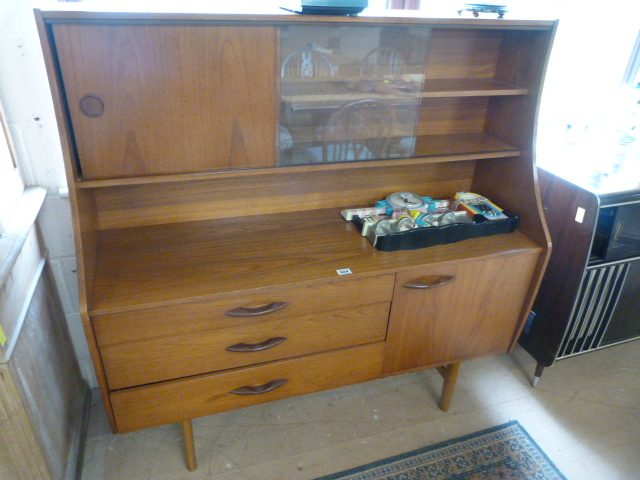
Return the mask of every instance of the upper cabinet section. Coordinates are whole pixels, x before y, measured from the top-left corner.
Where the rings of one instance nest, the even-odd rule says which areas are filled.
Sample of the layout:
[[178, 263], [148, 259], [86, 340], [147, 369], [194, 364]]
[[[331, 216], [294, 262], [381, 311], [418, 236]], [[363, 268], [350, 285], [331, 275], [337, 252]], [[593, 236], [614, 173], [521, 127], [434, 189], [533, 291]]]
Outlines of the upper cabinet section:
[[120, 178], [226, 169], [274, 166], [276, 110], [276, 27], [257, 26], [161, 25], [66, 24], [53, 24], [53, 32], [79, 160], [79, 168], [84, 179]]
[[546, 61], [556, 22], [542, 21], [407, 18], [357, 17], [332, 17], [292, 15], [225, 15], [76, 13], [48, 12], [44, 21], [59, 69], [56, 73], [65, 116], [65, 128], [73, 144], [75, 180], [86, 188], [182, 180], [181, 174], [199, 173], [202, 178], [231, 170], [254, 170], [324, 164], [324, 169], [352, 168], [334, 164], [357, 162], [363, 167], [380, 160], [387, 166], [517, 157], [532, 150], [536, 112]]

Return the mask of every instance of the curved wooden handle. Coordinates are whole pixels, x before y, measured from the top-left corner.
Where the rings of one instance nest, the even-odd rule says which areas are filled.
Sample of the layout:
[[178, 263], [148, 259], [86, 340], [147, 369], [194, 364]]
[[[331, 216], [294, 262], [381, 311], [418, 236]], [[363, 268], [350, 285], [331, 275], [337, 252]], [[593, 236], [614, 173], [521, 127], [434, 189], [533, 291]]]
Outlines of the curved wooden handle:
[[431, 275], [414, 280], [402, 285], [406, 288], [417, 289], [427, 289], [439, 287], [443, 286], [455, 280], [455, 276], [442, 275], [442, 276], [435, 275]]
[[288, 379], [276, 379], [263, 385], [257, 386], [245, 386], [234, 389], [229, 393], [239, 395], [255, 395], [260, 394], [267, 393], [276, 389], [282, 386], [288, 382]]
[[260, 351], [269, 349], [274, 347], [278, 345], [287, 340], [287, 337], [273, 337], [269, 339], [262, 342], [252, 344], [244, 343], [239, 343], [226, 347], [226, 350], [234, 352], [238, 352], [247, 353]]
[[270, 304], [254, 308], [244, 307], [235, 308], [224, 313], [229, 316], [244, 317], [250, 317], [263, 315], [273, 313], [284, 308], [290, 304], [287, 302], [272, 302]]

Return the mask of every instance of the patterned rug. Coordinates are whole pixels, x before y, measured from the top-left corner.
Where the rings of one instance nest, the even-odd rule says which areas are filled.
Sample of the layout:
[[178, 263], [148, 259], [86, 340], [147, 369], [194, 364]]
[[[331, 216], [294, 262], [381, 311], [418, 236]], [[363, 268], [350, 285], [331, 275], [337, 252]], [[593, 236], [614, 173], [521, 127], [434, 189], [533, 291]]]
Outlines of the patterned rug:
[[451, 440], [346, 471], [320, 478], [316, 480], [567, 480], [516, 420], [511, 422], [469, 435]]

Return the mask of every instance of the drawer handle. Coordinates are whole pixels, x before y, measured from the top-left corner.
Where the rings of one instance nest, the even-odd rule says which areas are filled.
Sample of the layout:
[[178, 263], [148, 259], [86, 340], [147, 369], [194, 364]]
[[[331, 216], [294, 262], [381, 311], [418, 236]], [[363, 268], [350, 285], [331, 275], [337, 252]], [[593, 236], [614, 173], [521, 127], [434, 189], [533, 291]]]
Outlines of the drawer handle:
[[420, 278], [409, 282], [403, 285], [405, 288], [418, 289], [427, 289], [439, 287], [443, 286], [455, 280], [456, 276], [441, 275], [443, 276], [433, 275]]
[[276, 389], [282, 386], [288, 382], [288, 379], [276, 379], [263, 385], [257, 386], [246, 386], [240, 387], [231, 391], [230, 394], [243, 395], [255, 395], [267, 393]]
[[226, 350], [234, 352], [243, 352], [241, 353], [255, 352], [269, 349], [274, 347], [278, 345], [287, 340], [287, 337], [273, 337], [269, 339], [262, 342], [251, 344], [243, 343], [239, 343], [226, 347]]
[[272, 302], [270, 304], [254, 308], [244, 307], [235, 308], [224, 313], [229, 316], [244, 317], [250, 317], [263, 315], [273, 313], [284, 308], [290, 304], [287, 302]]

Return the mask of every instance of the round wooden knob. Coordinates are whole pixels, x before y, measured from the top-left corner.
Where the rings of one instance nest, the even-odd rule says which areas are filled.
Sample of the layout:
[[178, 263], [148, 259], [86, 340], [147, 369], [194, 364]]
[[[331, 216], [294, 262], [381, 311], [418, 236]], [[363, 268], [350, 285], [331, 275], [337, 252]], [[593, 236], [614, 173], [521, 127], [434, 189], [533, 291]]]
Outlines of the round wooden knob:
[[99, 117], [104, 111], [104, 103], [101, 98], [96, 95], [90, 94], [83, 96], [80, 100], [80, 109], [82, 113], [89, 117]]

